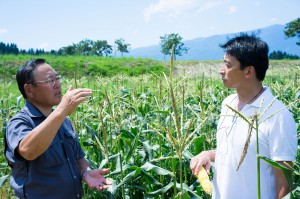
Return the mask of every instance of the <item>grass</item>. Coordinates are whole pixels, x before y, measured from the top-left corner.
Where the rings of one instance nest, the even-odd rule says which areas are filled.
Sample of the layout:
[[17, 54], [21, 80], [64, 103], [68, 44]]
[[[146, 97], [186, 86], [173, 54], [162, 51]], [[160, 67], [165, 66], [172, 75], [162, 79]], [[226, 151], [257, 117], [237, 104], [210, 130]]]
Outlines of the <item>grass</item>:
[[146, 74], [160, 74], [168, 71], [167, 67], [161, 62], [156, 61], [151, 59], [133, 58], [119, 58], [105, 57], [83, 56], [57, 56], [45, 55], [41, 56], [23, 55], [4, 55], [0, 57], [0, 70], [1, 74], [0, 79], [10, 78], [15, 75], [19, 67], [26, 61], [33, 58], [44, 58], [49, 64], [55, 68], [57, 72], [69, 78], [74, 77], [75, 74], [77, 77], [86, 76], [114, 76], [118, 74], [122, 74], [130, 76], [136, 76]]

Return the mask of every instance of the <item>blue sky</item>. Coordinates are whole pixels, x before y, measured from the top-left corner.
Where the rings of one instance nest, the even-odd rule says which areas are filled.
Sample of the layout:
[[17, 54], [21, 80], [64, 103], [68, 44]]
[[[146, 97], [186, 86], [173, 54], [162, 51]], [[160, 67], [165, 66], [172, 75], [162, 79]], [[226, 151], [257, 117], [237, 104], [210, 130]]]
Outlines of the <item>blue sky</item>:
[[36, 48], [48, 50], [54, 49], [57, 50], [61, 47], [77, 43], [83, 39], [100, 40], [107, 40], [110, 45], [113, 45], [115, 40], [122, 37], [127, 43], [131, 44], [131, 49], [159, 44], [160, 38], [166, 34], [177, 33], [185, 40], [187, 40], [219, 34], [239, 32], [266, 27], [275, 24], [285, 24], [299, 17], [300, 17], [300, 0], [187, 0], [0, 0], [0, 42], [17, 44], [19, 48], [23, 49]]

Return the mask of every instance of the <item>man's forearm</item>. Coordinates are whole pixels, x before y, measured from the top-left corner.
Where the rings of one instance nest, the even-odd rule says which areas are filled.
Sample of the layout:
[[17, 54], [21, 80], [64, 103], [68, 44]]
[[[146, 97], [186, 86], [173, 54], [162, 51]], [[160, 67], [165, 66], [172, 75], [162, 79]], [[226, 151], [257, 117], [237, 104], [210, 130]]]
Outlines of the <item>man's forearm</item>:
[[[292, 181], [292, 172], [291, 175], [288, 180], [281, 169], [274, 168], [274, 172], [276, 181], [276, 199], [280, 199], [282, 198], [290, 192], [291, 188], [288, 181]], [[294, 164], [290, 161], [289, 161], [285, 163], [282, 161], [278, 161], [278, 163], [283, 165], [285, 164], [289, 164], [291, 166]]]
[[21, 140], [17, 149], [18, 153], [24, 158], [27, 160], [33, 160], [35, 159], [48, 149], [63, 122], [65, 118], [65, 116], [59, 113], [54, 110], [42, 123], [35, 128], [27, 135]]
[[81, 176], [86, 170], [91, 170], [89, 162], [84, 158], [77, 160], [77, 164], [78, 164], [80, 171]]

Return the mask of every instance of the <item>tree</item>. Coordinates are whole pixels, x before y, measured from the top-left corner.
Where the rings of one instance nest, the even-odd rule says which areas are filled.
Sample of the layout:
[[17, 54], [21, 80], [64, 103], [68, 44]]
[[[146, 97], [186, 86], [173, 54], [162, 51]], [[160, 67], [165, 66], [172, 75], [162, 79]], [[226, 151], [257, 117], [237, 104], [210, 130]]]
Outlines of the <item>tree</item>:
[[53, 48], [50, 52], [51, 55], [57, 55], [59, 53], [55, 50]]
[[6, 44], [2, 42], [0, 42], [0, 54], [6, 54]]
[[172, 47], [174, 44], [174, 58], [176, 61], [176, 55], [181, 56], [182, 56], [182, 53], [187, 53], [187, 52], [189, 49], [185, 47], [184, 48], [184, 43], [182, 43], [182, 39], [183, 39], [179, 34], [175, 34], [174, 33], [170, 34], [166, 34], [165, 36], [161, 36], [160, 38], [161, 52], [165, 55], [170, 55], [171, 53]]
[[109, 43], [105, 40], [99, 40], [95, 41], [93, 46], [92, 49], [92, 54], [98, 56], [105, 56], [103, 55], [107, 56], [112, 53], [112, 46], [108, 44]]
[[295, 59], [299, 59], [300, 57], [296, 55], [287, 54], [286, 52], [278, 51], [274, 51], [270, 53], [269, 58], [272, 59], [277, 60], [288, 59], [292, 60]]
[[36, 54], [35, 53], [35, 50], [33, 48], [29, 48], [27, 52], [27, 54], [32, 55]]
[[285, 30], [284, 32], [287, 37], [289, 38], [293, 37], [297, 37], [299, 38], [299, 42], [295, 43], [300, 46], [300, 18], [296, 18], [298, 19], [292, 21], [286, 25]]
[[8, 43], [6, 44], [2, 42], [0, 42], [0, 54], [13, 54], [17, 55], [19, 54], [19, 50], [16, 44], [12, 43], [10, 44]]
[[76, 49], [77, 53], [79, 53], [81, 55], [91, 55], [92, 50], [94, 43], [95, 42], [89, 39], [86, 39], [81, 41], [76, 45]]
[[74, 44], [72, 45], [68, 45], [70, 46], [63, 47], [58, 50], [58, 54], [65, 55], [75, 55], [76, 53], [76, 45]]
[[116, 38], [115, 43], [117, 46], [117, 51], [120, 51], [121, 52], [121, 56], [123, 57], [123, 53], [129, 53], [129, 50], [130, 44], [126, 44], [124, 39], [120, 38], [121, 39], [117, 39]]

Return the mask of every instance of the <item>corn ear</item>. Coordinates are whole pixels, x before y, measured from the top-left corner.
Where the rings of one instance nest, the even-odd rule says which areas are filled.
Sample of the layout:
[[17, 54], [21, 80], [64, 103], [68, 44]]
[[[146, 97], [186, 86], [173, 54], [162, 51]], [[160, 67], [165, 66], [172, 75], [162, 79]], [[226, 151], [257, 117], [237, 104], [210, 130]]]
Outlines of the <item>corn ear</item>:
[[197, 175], [198, 180], [203, 189], [207, 194], [211, 194], [212, 192], [212, 184], [206, 171], [202, 166], [200, 169], [200, 170]]

